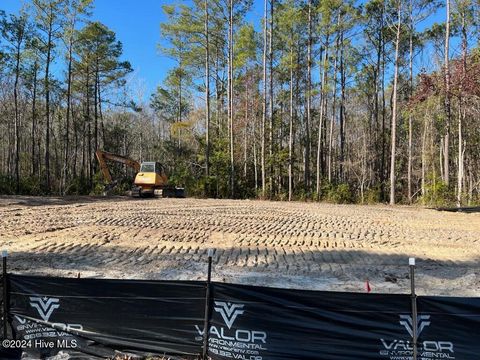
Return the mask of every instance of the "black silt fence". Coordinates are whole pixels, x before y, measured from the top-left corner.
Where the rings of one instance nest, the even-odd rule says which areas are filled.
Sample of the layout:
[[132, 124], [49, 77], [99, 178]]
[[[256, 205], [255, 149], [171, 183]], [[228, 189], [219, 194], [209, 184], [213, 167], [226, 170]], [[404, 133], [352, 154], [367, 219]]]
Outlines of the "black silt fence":
[[161, 281], [86, 279], [43, 277], [8, 274], [4, 266], [2, 281], [2, 329], [3, 338], [0, 359], [14, 359], [23, 356], [32, 359], [42, 359], [62, 351], [78, 359], [104, 359], [123, 353], [142, 357], [167, 355], [174, 358], [191, 359], [209, 357], [215, 360], [239, 359], [258, 360], [279, 360], [319, 359], [326, 360], [391, 359], [440, 359], [477, 360], [480, 352], [480, 298], [470, 298], [415, 296], [412, 267], [412, 292], [406, 295], [313, 291], [271, 288], [211, 282], [211, 257], [209, 257], [209, 270], [206, 281]]

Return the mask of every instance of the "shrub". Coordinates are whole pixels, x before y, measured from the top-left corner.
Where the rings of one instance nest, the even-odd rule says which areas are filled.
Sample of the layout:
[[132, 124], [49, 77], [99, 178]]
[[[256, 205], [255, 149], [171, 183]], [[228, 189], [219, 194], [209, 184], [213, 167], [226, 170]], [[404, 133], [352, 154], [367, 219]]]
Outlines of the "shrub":
[[331, 183], [326, 183], [322, 188], [322, 199], [325, 199], [326, 201], [339, 204], [352, 203], [354, 197], [349, 185], [349, 184], [344, 183], [336, 185]]
[[311, 199], [311, 194], [303, 188], [299, 190], [297, 195], [296, 198], [301, 201], [307, 201]]
[[340, 204], [348, 203], [352, 203], [353, 199], [353, 195], [351, 190], [349, 184], [343, 183], [344, 184], [340, 184], [334, 188], [333, 194], [331, 196], [332, 200], [336, 203], [342, 203]]
[[452, 189], [451, 189], [442, 181], [436, 181], [431, 183], [430, 183], [425, 186], [425, 195], [421, 199], [422, 203], [426, 205], [435, 206], [444, 206], [451, 205], [455, 204], [455, 195]]
[[381, 202], [381, 190], [378, 188], [369, 188], [364, 191], [364, 199], [363, 203], [368, 204], [376, 204]]
[[87, 177], [81, 176], [80, 176], [73, 178], [67, 185], [65, 191], [65, 195], [85, 195], [89, 194], [91, 188], [90, 187], [89, 181]]
[[36, 195], [36, 196], [45, 194], [44, 184], [42, 184], [39, 178], [35, 177], [25, 177], [27, 178], [22, 178], [20, 184], [20, 192], [21, 194], [32, 195]]
[[278, 192], [278, 193], [275, 198], [277, 199], [275, 200], [282, 201], [287, 201], [288, 199], [288, 191], [280, 191], [282, 192]]
[[0, 194], [5, 195], [13, 195], [15, 192], [15, 182], [13, 178], [9, 176], [0, 176]]

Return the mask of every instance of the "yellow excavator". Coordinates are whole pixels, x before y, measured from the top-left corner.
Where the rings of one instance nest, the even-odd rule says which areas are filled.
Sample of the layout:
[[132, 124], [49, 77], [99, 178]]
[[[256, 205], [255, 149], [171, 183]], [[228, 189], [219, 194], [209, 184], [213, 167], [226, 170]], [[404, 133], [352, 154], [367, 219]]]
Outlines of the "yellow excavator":
[[144, 162], [140, 163], [127, 157], [100, 150], [96, 150], [96, 156], [105, 180], [105, 184], [104, 195], [107, 195], [118, 184], [113, 179], [108, 166], [108, 162], [118, 162], [134, 169], [136, 173], [135, 179], [131, 191], [131, 195], [135, 197], [151, 197], [155, 196], [170, 197], [185, 197], [184, 188], [174, 186], [169, 184], [162, 165], [158, 162]]

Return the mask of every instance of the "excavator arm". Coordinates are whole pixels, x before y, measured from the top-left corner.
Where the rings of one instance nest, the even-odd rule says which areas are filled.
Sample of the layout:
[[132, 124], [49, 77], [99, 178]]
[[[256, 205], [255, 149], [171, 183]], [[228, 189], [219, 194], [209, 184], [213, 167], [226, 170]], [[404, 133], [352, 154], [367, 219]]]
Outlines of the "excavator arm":
[[96, 156], [106, 183], [106, 191], [111, 189], [117, 184], [113, 180], [108, 166], [107, 161], [112, 161], [124, 164], [134, 169], [137, 174], [140, 170], [140, 163], [127, 157], [107, 152], [100, 150], [96, 150]]

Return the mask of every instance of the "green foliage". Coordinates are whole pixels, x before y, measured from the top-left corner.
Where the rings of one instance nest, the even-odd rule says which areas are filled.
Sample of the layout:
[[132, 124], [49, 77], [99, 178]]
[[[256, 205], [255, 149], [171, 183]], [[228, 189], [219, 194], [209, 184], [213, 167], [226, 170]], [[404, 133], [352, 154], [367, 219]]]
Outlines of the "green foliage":
[[123, 46], [121, 42], [116, 39], [116, 34], [106, 26], [99, 22], [91, 22], [77, 34], [76, 48], [75, 49], [82, 61], [77, 63], [77, 69], [89, 76], [88, 72], [94, 69], [100, 80], [104, 86], [113, 84], [119, 87], [125, 84], [125, 76], [132, 71], [131, 64], [127, 61], [120, 61], [120, 57], [123, 52]]
[[17, 51], [19, 57], [22, 57], [23, 49], [24, 44], [32, 34], [32, 28], [24, 8], [22, 8], [19, 15], [10, 14], [9, 19], [5, 17], [0, 16], [0, 33], [6, 42], [5, 50], [7, 50], [6, 59], [9, 59], [12, 64], [11, 66], [15, 67], [15, 61], [21, 61], [21, 58], [17, 58]]
[[455, 196], [454, 191], [447, 186], [443, 181], [438, 180], [429, 182], [425, 187], [425, 195], [421, 198], [421, 202], [425, 205], [434, 206], [447, 206], [455, 204]]
[[288, 201], [288, 192], [286, 191], [281, 191], [276, 195], [275, 200], [282, 201]]
[[297, 200], [302, 201], [308, 201], [310, 198], [311, 200], [311, 195], [308, 191], [303, 188], [301, 188], [301, 189], [297, 191], [296, 198]]
[[156, 91], [151, 97], [150, 106], [161, 119], [167, 122], [173, 123], [176, 122], [181, 122], [187, 118], [191, 108], [190, 102], [188, 101], [190, 94], [189, 92], [184, 90], [185, 84], [181, 85], [186, 80], [179, 77], [178, 72], [174, 72], [170, 71], [167, 75], [167, 80], [165, 83], [165, 88], [159, 86]]
[[191, 8], [183, 4], [179, 6], [173, 5], [165, 5], [161, 7], [167, 19], [167, 20], [160, 24], [162, 38], [169, 44], [169, 46], [159, 45], [160, 51], [166, 55], [184, 64], [188, 64], [188, 59], [192, 59], [192, 56], [189, 56], [189, 52], [194, 51], [197, 46], [195, 42], [199, 40], [198, 37], [202, 30], [203, 25], [201, 20], [197, 17], [195, 15]]
[[[36, 196], [43, 195], [46, 193], [38, 177], [21, 177], [20, 180], [19, 194]], [[14, 177], [8, 176], [0, 176], [0, 195], [14, 195], [16, 190], [16, 186]]]
[[345, 204], [354, 202], [354, 197], [349, 185], [345, 183], [338, 184], [334, 184], [326, 182], [322, 187], [322, 198], [327, 201], [338, 204]]
[[77, 176], [72, 179], [67, 185], [65, 192], [66, 195], [86, 195], [90, 193], [91, 189], [91, 185], [88, 178], [87, 178], [83, 176]]
[[214, 173], [215, 185], [215, 189], [214, 196], [221, 198], [229, 198], [229, 192], [230, 166], [228, 150], [228, 140], [225, 138], [218, 138], [213, 141], [211, 145], [212, 146], [210, 159], [211, 163], [210, 170]]
[[235, 35], [235, 51], [234, 65], [238, 68], [242, 68], [246, 65], [257, 60], [257, 50], [259, 45], [258, 40], [256, 36], [255, 30], [252, 24], [248, 24], [241, 27]]
[[93, 177], [93, 183], [91, 188], [92, 188], [90, 195], [96, 195], [98, 196], [103, 194], [104, 193], [105, 185], [103, 176], [101, 172], [97, 172]]
[[211, 197], [215, 195], [216, 180], [216, 176], [210, 176], [208, 177], [202, 176], [197, 179], [197, 181], [190, 185], [187, 190], [188, 192], [188, 196], [203, 197], [208, 198], [206, 197]]
[[376, 204], [381, 202], [381, 190], [378, 186], [374, 188], [370, 188], [365, 190], [364, 193], [364, 204]]
[[285, 51], [281, 60], [281, 67], [285, 70], [293, 70], [296, 65], [296, 60], [297, 54], [295, 50], [300, 38], [301, 32], [301, 26], [303, 25], [302, 14], [299, 8], [295, 4], [295, 0], [287, 0], [278, 7], [276, 14], [276, 24], [278, 24], [279, 31], [278, 34], [281, 46]]
[[2, 175], [1, 177], [0, 175], [0, 194], [5, 195], [13, 195], [15, 192], [16, 185], [15, 184], [15, 180], [13, 177], [7, 176]]
[[37, 177], [22, 177], [20, 183], [20, 191], [22, 194], [35, 196], [42, 195], [46, 193], [39, 178]]

